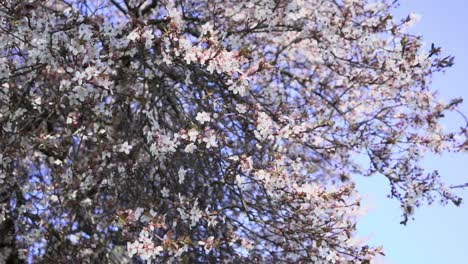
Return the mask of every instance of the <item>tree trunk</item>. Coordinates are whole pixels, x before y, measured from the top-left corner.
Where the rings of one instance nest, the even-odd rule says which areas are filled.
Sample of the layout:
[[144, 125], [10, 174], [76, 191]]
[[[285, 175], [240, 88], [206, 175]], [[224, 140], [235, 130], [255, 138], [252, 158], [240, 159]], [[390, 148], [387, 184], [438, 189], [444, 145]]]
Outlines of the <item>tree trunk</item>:
[[15, 231], [15, 225], [13, 220], [7, 215], [5, 220], [0, 223], [0, 263], [11, 264], [22, 263], [26, 262], [19, 257], [18, 250], [16, 246]]

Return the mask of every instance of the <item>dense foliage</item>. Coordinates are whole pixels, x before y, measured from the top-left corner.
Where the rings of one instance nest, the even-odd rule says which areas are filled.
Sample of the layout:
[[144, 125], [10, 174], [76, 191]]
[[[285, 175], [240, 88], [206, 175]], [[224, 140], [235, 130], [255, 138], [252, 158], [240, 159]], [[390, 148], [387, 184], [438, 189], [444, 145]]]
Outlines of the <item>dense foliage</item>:
[[431, 74], [453, 65], [453, 58], [442, 56], [440, 47], [422, 47], [421, 38], [407, 33], [407, 29], [419, 18], [415, 14], [398, 21], [391, 14], [394, 2], [358, 0], [72, 0], [2, 0], [0, 8], [0, 263], [120, 263], [144, 261], [162, 263], [367, 263], [383, 250], [369, 246], [355, 236], [356, 220], [362, 210], [353, 182], [354, 177], [373, 174], [387, 178], [391, 188], [390, 196], [401, 203], [403, 224], [420, 204], [435, 201], [460, 203], [434, 172], [426, 172], [417, 163], [428, 152], [459, 151], [465, 138], [464, 131], [444, 132], [439, 122], [446, 112], [455, 110], [461, 99], [443, 103], [429, 87]]

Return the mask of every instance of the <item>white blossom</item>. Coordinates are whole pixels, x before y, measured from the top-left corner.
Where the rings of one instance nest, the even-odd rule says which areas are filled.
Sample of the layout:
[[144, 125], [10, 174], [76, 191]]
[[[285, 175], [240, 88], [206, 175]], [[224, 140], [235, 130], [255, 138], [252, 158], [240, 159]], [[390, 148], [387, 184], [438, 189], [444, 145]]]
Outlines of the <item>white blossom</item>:
[[205, 112], [200, 112], [196, 115], [195, 119], [202, 124], [204, 124], [206, 122], [210, 122], [211, 119], [210, 114], [211, 113]]
[[119, 151], [125, 153], [125, 154], [129, 154], [133, 147], [134, 146], [130, 145], [127, 141], [123, 143], [120, 147]]

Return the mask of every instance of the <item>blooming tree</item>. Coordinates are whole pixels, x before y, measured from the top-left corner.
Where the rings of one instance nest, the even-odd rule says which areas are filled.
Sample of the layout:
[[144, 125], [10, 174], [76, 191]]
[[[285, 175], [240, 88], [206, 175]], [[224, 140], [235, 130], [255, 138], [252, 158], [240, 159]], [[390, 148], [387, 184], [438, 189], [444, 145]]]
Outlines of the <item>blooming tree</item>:
[[401, 202], [402, 223], [406, 223], [419, 205], [437, 200], [459, 204], [460, 200], [445, 187], [437, 172], [426, 172], [417, 162], [428, 152], [462, 151], [466, 128], [446, 132], [438, 122], [447, 112], [454, 111], [461, 100], [442, 102], [429, 87], [431, 75], [453, 64], [453, 58], [442, 56], [438, 46], [424, 47], [420, 38], [406, 31], [418, 18], [415, 14], [398, 21], [390, 15], [396, 2], [357, 0], [101, 0], [3, 0], [0, 6], [0, 262], [119, 263], [144, 261], [158, 263], [368, 263], [383, 250], [369, 246], [355, 236], [356, 219], [363, 212], [353, 182], [354, 177], [373, 174], [387, 178], [391, 188], [390, 196]]

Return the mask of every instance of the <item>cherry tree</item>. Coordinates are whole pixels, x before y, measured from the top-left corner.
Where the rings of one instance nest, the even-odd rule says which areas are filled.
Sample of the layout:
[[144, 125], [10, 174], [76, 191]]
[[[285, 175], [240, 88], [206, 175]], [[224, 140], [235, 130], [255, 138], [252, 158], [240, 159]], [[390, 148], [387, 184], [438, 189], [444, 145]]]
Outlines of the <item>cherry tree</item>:
[[354, 184], [355, 177], [374, 175], [387, 178], [391, 188], [390, 196], [401, 204], [403, 225], [411, 218], [416, 208], [426, 203], [438, 202], [460, 204], [461, 200], [446, 187], [438, 173], [424, 170], [419, 163], [425, 154], [465, 150], [466, 130], [446, 131], [439, 123], [444, 114], [457, 111], [461, 98], [444, 103], [430, 87], [431, 75], [453, 65], [453, 57], [443, 56], [440, 47], [423, 45], [421, 37], [409, 34], [407, 29], [419, 19], [414, 13], [400, 21], [391, 15], [397, 2], [362, 0], [46, 0], [3, 0], [0, 6], [0, 262], [114, 263], [138, 262], [155, 263], [368, 263], [384, 251], [379, 247], [372, 247], [355, 235], [356, 221], [363, 212]]

